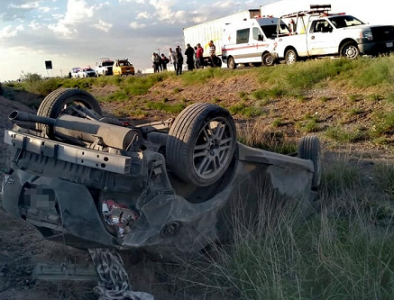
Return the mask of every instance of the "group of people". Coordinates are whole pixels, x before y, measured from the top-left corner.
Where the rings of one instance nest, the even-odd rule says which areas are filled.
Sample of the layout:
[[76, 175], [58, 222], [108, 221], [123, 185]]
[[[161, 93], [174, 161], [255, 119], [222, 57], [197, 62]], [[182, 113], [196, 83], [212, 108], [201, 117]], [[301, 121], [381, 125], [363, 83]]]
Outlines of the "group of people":
[[152, 56], [152, 60], [154, 72], [155, 73], [167, 70], [167, 64], [169, 63], [169, 59], [163, 54], [159, 55], [158, 53], [153, 53]]
[[[152, 58], [154, 73], [167, 70], [167, 64], [172, 63], [176, 72], [176, 76], [182, 74], [182, 67], [184, 60], [181, 48], [177, 46], [174, 52], [171, 47], [169, 50], [168, 58], [163, 54], [153, 53]], [[196, 68], [204, 68], [204, 50], [199, 42], [194, 48], [188, 43], [185, 53], [186, 59], [186, 63], [190, 72]], [[213, 66], [215, 66], [215, 62], [216, 48], [212, 40], [209, 43], [209, 57]]]

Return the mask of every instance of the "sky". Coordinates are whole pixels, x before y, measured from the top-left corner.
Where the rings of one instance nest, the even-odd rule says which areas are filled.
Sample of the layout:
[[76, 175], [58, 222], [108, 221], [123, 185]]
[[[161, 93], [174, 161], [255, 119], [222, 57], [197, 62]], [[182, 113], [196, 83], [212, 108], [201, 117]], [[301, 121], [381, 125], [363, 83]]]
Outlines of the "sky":
[[[142, 70], [151, 67], [151, 56], [153, 52], [168, 53], [168, 48], [179, 45], [184, 49], [182, 28], [194, 25], [248, 9], [263, 7], [266, 13], [288, 13], [287, 9], [300, 9], [310, 3], [321, 3], [321, 0], [286, 0], [278, 2], [274, 0], [221, 0], [213, 2], [208, 0], [185, 1], [179, 0], [0, 0], [0, 81], [14, 80], [27, 73], [37, 73], [43, 76], [66, 76], [72, 67], [89, 66], [94, 67], [99, 58], [108, 57], [113, 59], [120, 58], [129, 58], [136, 68]], [[372, 18], [381, 21], [381, 14], [386, 14], [387, 19], [391, 21], [389, 14], [394, 8], [391, 0], [374, 0], [373, 14], [367, 0], [332, 0], [323, 2], [337, 3], [338, 8], [359, 17], [370, 23]], [[53, 70], [48, 73], [45, 68], [45, 60], [52, 60]], [[388, 4], [390, 9], [378, 4]], [[359, 14], [353, 13], [355, 9]]]

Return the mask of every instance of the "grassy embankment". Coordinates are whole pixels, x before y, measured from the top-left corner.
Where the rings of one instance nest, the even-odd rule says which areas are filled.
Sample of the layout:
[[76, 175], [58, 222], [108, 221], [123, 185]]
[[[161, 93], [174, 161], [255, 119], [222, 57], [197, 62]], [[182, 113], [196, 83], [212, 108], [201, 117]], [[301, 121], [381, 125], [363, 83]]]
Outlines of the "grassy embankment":
[[[300, 222], [297, 206], [285, 207], [279, 210], [262, 207], [260, 213], [260, 223], [255, 226], [242, 226], [238, 217], [234, 216], [234, 235], [235, 243], [222, 249], [214, 260], [204, 263], [200, 261], [163, 267], [159, 271], [169, 274], [169, 286], [174, 293], [199, 289], [207, 293], [220, 293], [231, 299], [355, 299], [394, 299], [394, 234], [393, 227], [394, 205], [394, 168], [390, 165], [366, 165], [348, 162], [351, 156], [339, 159], [331, 159], [324, 167], [319, 212]], [[289, 99], [307, 107], [310, 102], [310, 92], [317, 89], [345, 90], [350, 108], [342, 113], [333, 126], [323, 127], [317, 116], [311, 115], [291, 124], [301, 132], [318, 132], [330, 139], [342, 143], [355, 143], [361, 140], [382, 144], [389, 144], [394, 130], [394, 89], [394, 57], [360, 60], [311, 61], [294, 65], [231, 71], [226, 70], [210, 69], [185, 74], [179, 79], [179, 87], [172, 93], [177, 94], [188, 86], [202, 84], [214, 79], [227, 79], [243, 76], [251, 73], [258, 78], [258, 88], [252, 91], [239, 91], [239, 102], [228, 107], [225, 101], [213, 97], [212, 102], [227, 107], [233, 114], [246, 118], [267, 116], [265, 108], [273, 101]], [[150, 88], [168, 80], [176, 80], [173, 74], [161, 74], [139, 78], [118, 78], [112, 77], [80, 80], [56, 79], [23, 83], [5, 87], [4, 95], [11, 97], [9, 88], [27, 91], [39, 95], [45, 95], [57, 87], [77, 87], [89, 90], [96, 86], [116, 86], [115, 92], [98, 98], [101, 102], [128, 103], [121, 114], [147, 114], [151, 111], [176, 113], [190, 102], [181, 99], [172, 105], [164, 98], [160, 101], [135, 101], [133, 97], [146, 95]], [[261, 132], [255, 127], [240, 135], [241, 140], [250, 144], [265, 147], [267, 143], [273, 148], [279, 146], [272, 139], [261, 140]], [[351, 127], [346, 126], [353, 117], [365, 113], [356, 105], [362, 102], [369, 104], [373, 108], [367, 125], [359, 126], [356, 119]], [[271, 125], [275, 129], [282, 127], [286, 116], [277, 117]], [[331, 101], [327, 95], [316, 98], [323, 108]], [[281, 152], [292, 151], [282, 147]]]
[[[289, 66], [282, 65], [271, 68], [256, 68], [240, 70], [206, 69], [184, 74], [178, 77], [171, 73], [163, 73], [141, 77], [130, 77], [126, 78], [110, 77], [79, 79], [62, 79], [56, 78], [45, 80], [34, 78], [21, 83], [4, 85], [3, 95], [12, 99], [12, 90], [23, 90], [37, 95], [39, 99], [58, 87], [76, 87], [90, 91], [112, 86], [111, 91], [96, 96], [104, 104], [110, 103], [116, 107], [113, 112], [117, 117], [133, 117], [142, 118], [154, 116], [158, 112], [162, 114], [177, 114], [185, 107], [200, 98], [198, 94], [188, 99], [181, 95], [190, 88], [228, 79], [240, 78], [247, 76], [256, 78], [256, 82], [252, 89], [238, 90], [235, 101], [226, 101], [226, 95], [215, 95], [208, 101], [225, 107], [238, 118], [245, 119], [263, 120], [270, 122], [267, 135], [279, 137], [285, 132], [292, 131], [300, 135], [315, 132], [337, 143], [354, 143], [367, 141], [373, 144], [390, 147], [394, 140], [390, 137], [394, 131], [394, 113], [392, 109], [394, 105], [394, 57], [383, 57], [374, 59], [310, 61]], [[283, 111], [276, 107], [283, 100], [290, 101], [297, 112], [305, 111], [303, 115], [292, 116], [292, 111]], [[171, 81], [176, 81], [178, 86], [169, 91], [173, 99], [169, 102], [168, 91], [161, 96], [160, 87]], [[253, 131], [261, 132], [261, 126], [255, 130], [249, 128], [248, 143], [257, 144], [263, 139]], [[316, 110], [325, 111], [329, 116], [309, 112], [313, 104]], [[339, 109], [332, 107], [339, 97]], [[32, 103], [34, 107], [39, 104], [39, 100]], [[325, 91], [322, 95], [315, 91]]]

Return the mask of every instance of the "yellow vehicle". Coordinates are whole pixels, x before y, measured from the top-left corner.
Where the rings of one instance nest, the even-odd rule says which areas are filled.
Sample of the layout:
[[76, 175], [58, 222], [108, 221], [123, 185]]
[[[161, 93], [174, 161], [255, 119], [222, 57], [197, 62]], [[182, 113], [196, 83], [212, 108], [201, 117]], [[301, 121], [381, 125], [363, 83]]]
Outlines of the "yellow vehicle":
[[123, 75], [134, 75], [135, 73], [135, 71], [133, 65], [127, 60], [129, 59], [116, 59], [113, 66], [113, 74], [116, 75], [122, 76]]

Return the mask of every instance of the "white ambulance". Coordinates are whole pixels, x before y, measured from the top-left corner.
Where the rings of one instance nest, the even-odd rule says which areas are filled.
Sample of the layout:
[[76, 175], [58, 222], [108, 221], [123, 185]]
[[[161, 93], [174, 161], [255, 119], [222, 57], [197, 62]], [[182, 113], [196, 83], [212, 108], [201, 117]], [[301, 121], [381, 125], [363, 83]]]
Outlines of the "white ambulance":
[[244, 20], [240, 22], [228, 23], [224, 28], [222, 35], [222, 50], [221, 48], [223, 62], [227, 64], [228, 68], [236, 68], [238, 64], [247, 64], [272, 66], [275, 62], [275, 56], [271, 55], [275, 46], [275, 39], [277, 35], [282, 36], [290, 34], [289, 30], [285, 23], [274, 17], [254, 17], [256, 18]]

